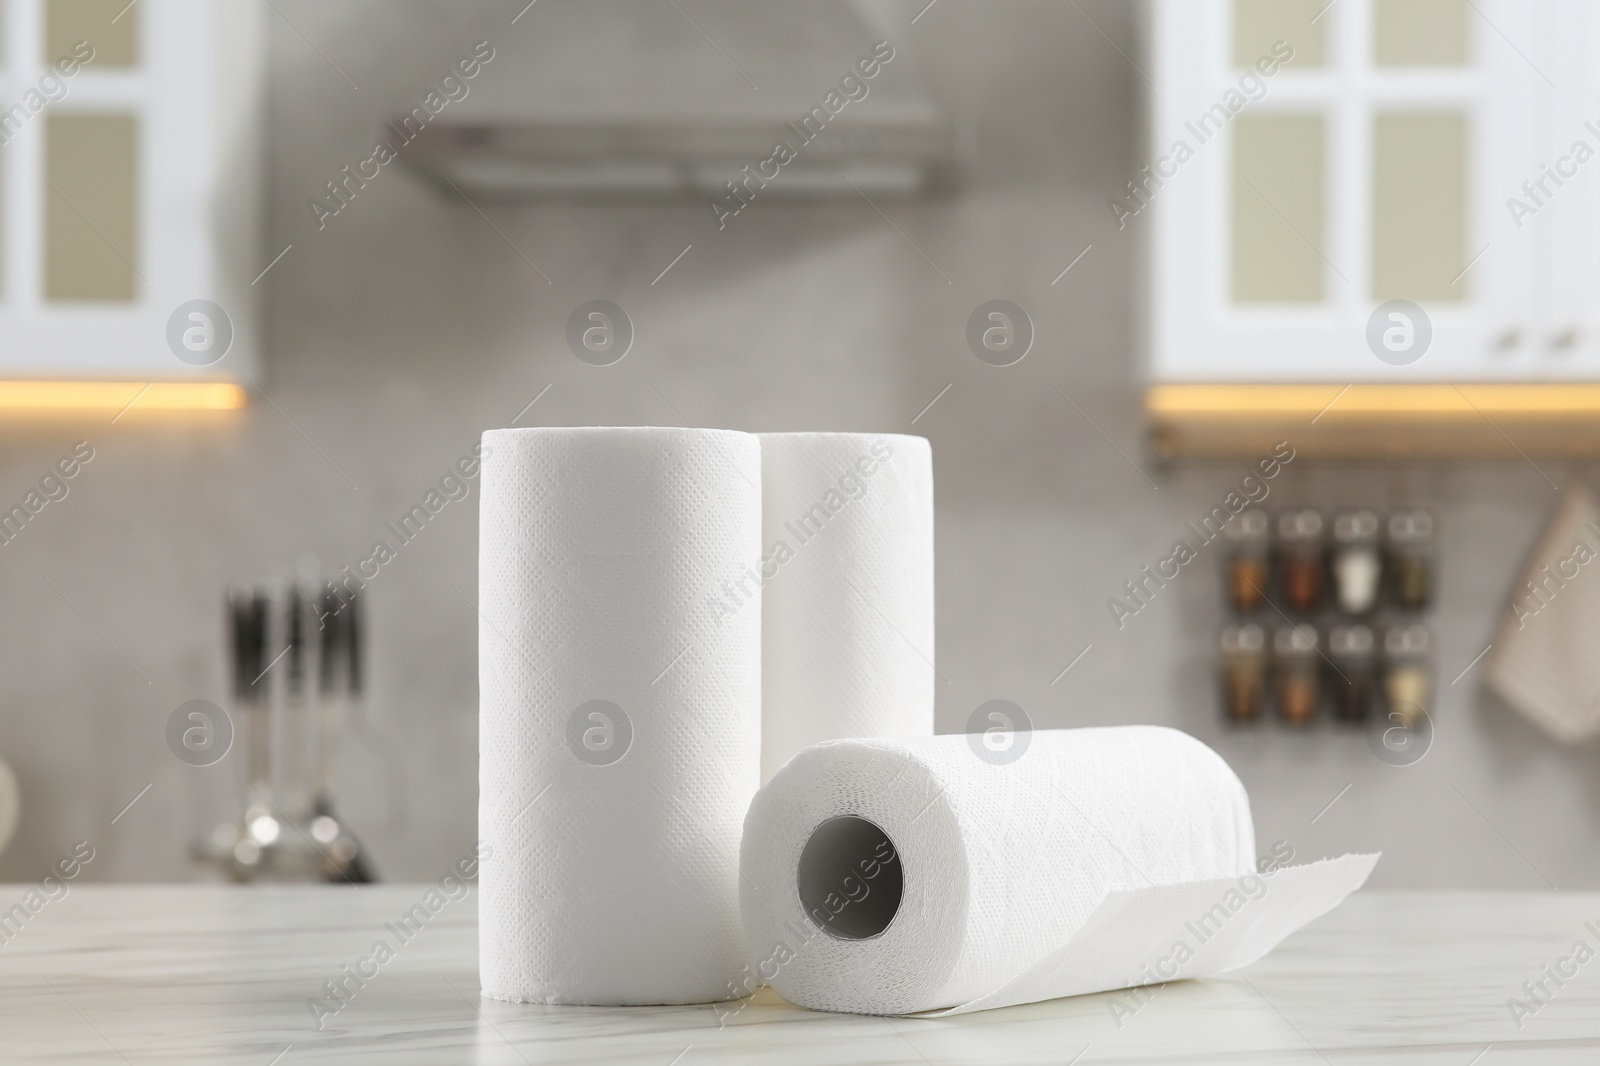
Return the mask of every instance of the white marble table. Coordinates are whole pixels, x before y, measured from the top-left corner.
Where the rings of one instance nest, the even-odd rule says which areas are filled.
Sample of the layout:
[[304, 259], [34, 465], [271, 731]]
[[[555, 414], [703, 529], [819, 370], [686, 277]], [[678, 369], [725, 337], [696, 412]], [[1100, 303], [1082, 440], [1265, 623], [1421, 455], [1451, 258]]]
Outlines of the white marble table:
[[[712, 1006], [632, 1009], [516, 1006], [480, 1000], [476, 978], [475, 897], [446, 904], [319, 1028], [307, 1001], [371, 953], [375, 940], [399, 941], [386, 925], [423, 898], [428, 886], [348, 888], [253, 888], [81, 885], [38, 911], [0, 946], [0, 1063], [236, 1063], [275, 1066], [321, 1063], [601, 1063], [690, 1066], [706, 1063], [860, 1064], [1051, 1063], [1427, 1063], [1491, 1066], [1507, 1063], [1600, 1063], [1600, 957], [1583, 964], [1547, 1002], [1518, 1029], [1506, 1002], [1584, 940], [1600, 949], [1600, 894], [1407, 894], [1364, 892], [1288, 941], [1260, 964], [1226, 978], [1166, 986], [1118, 1027], [1107, 994], [934, 1020], [862, 1018], [799, 1011], [765, 991], [724, 1021]], [[0, 911], [22, 898], [27, 886], [0, 886]]]

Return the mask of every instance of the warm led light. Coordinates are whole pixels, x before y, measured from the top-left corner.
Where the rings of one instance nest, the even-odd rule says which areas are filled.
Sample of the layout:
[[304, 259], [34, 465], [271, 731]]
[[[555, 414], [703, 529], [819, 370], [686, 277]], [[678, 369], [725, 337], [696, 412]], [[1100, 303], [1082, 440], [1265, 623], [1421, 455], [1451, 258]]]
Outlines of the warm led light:
[[224, 410], [242, 407], [245, 400], [244, 388], [233, 383], [192, 381], [174, 382], [128, 382], [0, 380], [0, 409], [67, 410], [99, 409], [116, 411], [181, 410]]
[[1310, 415], [1326, 421], [1399, 415], [1444, 418], [1479, 418], [1484, 415], [1534, 419], [1600, 415], [1600, 383], [1524, 384], [1464, 384], [1348, 385], [1327, 383], [1298, 385], [1156, 385], [1146, 392], [1146, 410], [1155, 417], [1246, 419]]

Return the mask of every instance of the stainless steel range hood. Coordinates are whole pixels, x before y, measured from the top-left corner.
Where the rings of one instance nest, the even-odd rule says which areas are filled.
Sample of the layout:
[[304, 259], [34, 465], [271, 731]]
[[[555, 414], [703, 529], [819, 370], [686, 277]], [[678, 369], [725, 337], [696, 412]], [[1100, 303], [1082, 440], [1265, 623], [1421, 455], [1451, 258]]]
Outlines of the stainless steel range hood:
[[849, 0], [815, 0], [803, 4], [716, 0], [540, 0], [511, 27], [489, 38], [496, 55], [469, 84], [468, 96], [441, 109], [399, 156], [435, 181], [449, 180], [471, 196], [571, 199], [731, 199], [735, 181], [746, 199], [922, 193], [947, 183], [952, 172], [950, 124], [940, 108], [920, 90], [903, 50], [870, 27]]

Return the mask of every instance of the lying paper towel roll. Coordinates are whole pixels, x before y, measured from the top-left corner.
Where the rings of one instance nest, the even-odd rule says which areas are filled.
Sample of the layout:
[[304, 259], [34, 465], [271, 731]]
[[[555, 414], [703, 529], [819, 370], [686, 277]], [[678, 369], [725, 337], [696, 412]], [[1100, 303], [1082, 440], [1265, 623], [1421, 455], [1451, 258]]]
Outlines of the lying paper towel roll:
[[934, 720], [934, 580], [931, 452], [925, 438], [895, 434], [761, 433], [764, 508], [763, 605], [763, 711], [762, 776], [765, 781], [801, 749], [818, 742], [842, 738], [932, 735]]
[[759, 778], [760, 602], [727, 611], [719, 587], [752, 566], [760, 553], [760, 447], [754, 435], [712, 429], [505, 429], [485, 433], [480, 524], [480, 835], [491, 851], [480, 872], [480, 974], [483, 993], [497, 999], [554, 1003], [631, 1004], [698, 1002], [726, 998], [744, 957], [736, 888], [740, 823]]
[[747, 817], [742, 848], [741, 905], [750, 958], [742, 982], [750, 990], [763, 981], [796, 1004], [814, 1009], [877, 1014], [972, 1010], [1213, 973], [1247, 963], [1360, 886], [1376, 857], [1360, 856], [1261, 875], [1254, 872], [1252, 824], [1245, 790], [1224, 761], [1203, 744], [1173, 729], [1138, 726], [1037, 732], [1001, 754], [971, 736], [841, 741], [819, 744], [794, 757], [756, 796]]

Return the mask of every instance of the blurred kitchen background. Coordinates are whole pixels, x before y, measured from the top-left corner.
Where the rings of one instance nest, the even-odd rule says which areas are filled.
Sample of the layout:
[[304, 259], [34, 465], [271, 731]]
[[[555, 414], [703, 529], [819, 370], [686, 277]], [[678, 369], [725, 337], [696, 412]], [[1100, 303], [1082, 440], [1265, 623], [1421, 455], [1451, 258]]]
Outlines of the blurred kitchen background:
[[[1600, 888], [1600, 749], [1557, 744], [1486, 689], [1481, 654], [1496, 638], [1527, 556], [1568, 486], [1596, 481], [1592, 462], [1552, 454], [1333, 459], [1302, 448], [1271, 482], [1266, 506], [1429, 508], [1438, 522], [1431, 750], [1407, 766], [1380, 760], [1363, 729], [1228, 726], [1217, 700], [1217, 638], [1224, 621], [1221, 541], [1208, 547], [1119, 630], [1107, 603], [1234, 490], [1262, 451], [1158, 461], [1145, 404], [1150, 214], [1119, 221], [1108, 204], [1153, 158], [1147, 107], [1164, 79], [1148, 39], [1153, 12], [1122, 0], [869, 0], [850, 7], [849, 47], [800, 49], [804, 32], [705, 0], [579, 6], [576, 1], [277, 0], [261, 13], [265, 74], [259, 210], [265, 223], [239, 293], [259, 300], [255, 374], [237, 410], [6, 410], [0, 420], [0, 502], [18, 501], [80, 440], [94, 457], [0, 552], [0, 754], [21, 783], [21, 822], [0, 859], [0, 880], [34, 880], [78, 839], [95, 846], [85, 879], [161, 881], [218, 876], [193, 856], [196, 842], [239, 813], [243, 744], [210, 767], [174, 758], [165, 733], [173, 709], [194, 698], [230, 706], [223, 593], [316, 555], [326, 573], [362, 560], [492, 426], [630, 424], [917, 432], [932, 439], [936, 476], [938, 729], [960, 733], [985, 700], [1013, 700], [1039, 728], [1158, 722], [1192, 732], [1226, 756], [1251, 792], [1261, 853], [1284, 840], [1298, 859], [1381, 848], [1380, 887]], [[669, 204], [624, 195], [602, 203], [514, 202], [474, 186], [469, 199], [401, 162], [386, 166], [323, 224], [307, 203], [358, 162], [482, 40], [495, 52], [470, 83], [469, 102], [533, 55], [553, 73], [541, 92], [582, 102], [594, 85], [646, 69], [645, 54], [686, 56], [735, 112], [778, 91], [765, 77], [814, 82], [816, 101], [880, 39], [895, 55], [837, 121], [866, 123], [878, 104], [925, 100], [949, 118], [955, 180], [911, 197], [869, 184], [805, 201], [762, 193], [721, 229], [703, 194]], [[344, 745], [339, 805], [380, 879], [430, 879], [472, 844], [477, 824], [477, 482], [473, 478], [365, 587], [366, 713], [386, 743]], [[625, 359], [606, 367], [579, 361], [565, 339], [572, 311], [597, 298], [620, 305], [636, 333]], [[1005, 367], [980, 362], [966, 340], [973, 309], [996, 298], [1021, 306], [1035, 331], [1027, 358]], [[41, 2], [10, 0], [5, 54], [33, 54], [37, 17]], [[1472, 48], [1504, 50], [1505, 40], [1468, 9]], [[83, 106], [100, 71], [90, 62], [59, 106]], [[1347, 27], [1373, 0], [1341, 0], [1324, 18]], [[19, 100], [32, 79], [10, 72], [5, 101]], [[1170, 183], [1210, 181], [1197, 162]], [[5, 232], [34, 220], [11, 210]]]

